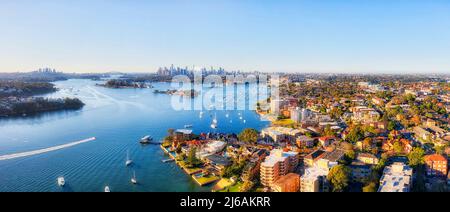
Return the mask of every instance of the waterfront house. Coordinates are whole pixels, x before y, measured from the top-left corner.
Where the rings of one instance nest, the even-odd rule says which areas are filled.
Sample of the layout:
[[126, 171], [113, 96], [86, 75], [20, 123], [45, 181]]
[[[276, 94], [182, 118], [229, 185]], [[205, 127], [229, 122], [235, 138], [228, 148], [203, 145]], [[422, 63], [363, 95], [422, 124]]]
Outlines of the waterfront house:
[[222, 141], [211, 141], [206, 144], [199, 150], [196, 152], [196, 156], [201, 159], [205, 159], [205, 157], [215, 154], [221, 151], [226, 147], [226, 143]]
[[207, 164], [214, 168], [217, 172], [221, 173], [227, 166], [231, 165], [231, 161], [227, 158], [216, 154], [215, 154], [205, 157], [205, 160]]

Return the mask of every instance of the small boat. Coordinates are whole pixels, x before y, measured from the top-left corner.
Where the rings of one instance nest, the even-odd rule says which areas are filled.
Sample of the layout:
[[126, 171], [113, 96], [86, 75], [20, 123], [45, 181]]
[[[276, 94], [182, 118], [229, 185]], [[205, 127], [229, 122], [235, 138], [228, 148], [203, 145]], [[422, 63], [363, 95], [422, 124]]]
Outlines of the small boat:
[[184, 128], [188, 129], [189, 128], [193, 128], [193, 125], [184, 125]]
[[146, 136], [142, 138], [141, 137], [140, 143], [143, 144], [148, 144], [152, 143], [153, 139], [151, 136], [148, 135]]
[[217, 129], [217, 125], [213, 123], [212, 125], [211, 123], [211, 128], [213, 129]]
[[214, 125], [215, 124], [219, 123], [218, 122], [216, 113], [213, 120]]
[[175, 161], [175, 159], [165, 159], [167, 160], [162, 160], [163, 163], [167, 163]]
[[109, 193], [111, 192], [110, 188], [111, 187], [107, 186], [104, 188], [104, 192]]
[[244, 125], [246, 122], [246, 120], [243, 120]]
[[200, 118], [202, 118], [204, 114], [204, 112], [202, 110], [199, 115]]
[[60, 187], [64, 187], [65, 185], [65, 181], [64, 177], [58, 177], [57, 182]]
[[130, 158], [129, 155], [129, 151], [127, 151], [127, 158], [125, 164], [126, 166], [130, 166], [133, 162]]
[[239, 117], [240, 120], [244, 120], [243, 119], [242, 115], [241, 117]]
[[135, 172], [133, 172], [133, 177], [131, 179], [131, 183], [133, 184], [137, 184], [137, 180]]
[[226, 114], [226, 118], [229, 118], [229, 114]]

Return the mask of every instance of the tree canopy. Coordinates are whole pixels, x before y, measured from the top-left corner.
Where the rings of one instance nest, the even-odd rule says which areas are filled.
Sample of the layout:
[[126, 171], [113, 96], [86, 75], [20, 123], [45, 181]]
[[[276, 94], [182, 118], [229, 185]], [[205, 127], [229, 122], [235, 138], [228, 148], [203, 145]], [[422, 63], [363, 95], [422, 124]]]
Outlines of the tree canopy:
[[332, 168], [329, 173], [327, 177], [327, 180], [331, 183], [334, 192], [343, 192], [348, 186], [350, 181], [350, 177], [351, 169], [344, 165], [337, 165]]
[[246, 129], [244, 129], [238, 136], [239, 140], [242, 141], [250, 143], [256, 143], [258, 138], [258, 131], [254, 129], [248, 128]]

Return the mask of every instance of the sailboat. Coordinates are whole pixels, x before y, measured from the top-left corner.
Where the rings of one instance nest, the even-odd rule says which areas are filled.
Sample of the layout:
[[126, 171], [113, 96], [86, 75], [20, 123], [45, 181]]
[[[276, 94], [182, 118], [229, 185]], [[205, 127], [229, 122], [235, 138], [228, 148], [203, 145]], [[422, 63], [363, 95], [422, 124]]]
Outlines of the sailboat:
[[137, 180], [135, 170], [133, 173], [133, 177], [131, 179], [131, 183], [133, 184], [137, 184]]
[[129, 151], [127, 151], [127, 156], [125, 164], [126, 166], [130, 166], [133, 162], [130, 158], [129, 155]]
[[107, 186], [104, 188], [104, 192], [108, 193], [111, 192], [110, 188], [111, 187]]

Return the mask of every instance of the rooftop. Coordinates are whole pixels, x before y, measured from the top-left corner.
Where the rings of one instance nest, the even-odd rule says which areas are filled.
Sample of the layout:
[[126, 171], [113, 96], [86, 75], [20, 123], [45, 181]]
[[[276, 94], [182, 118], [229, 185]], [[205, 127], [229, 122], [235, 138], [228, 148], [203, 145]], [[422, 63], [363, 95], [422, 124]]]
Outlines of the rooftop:
[[344, 157], [345, 153], [343, 150], [335, 149], [337, 150], [335, 150], [331, 152], [325, 152], [323, 157], [322, 158], [322, 159], [327, 160], [332, 162], [336, 162]]
[[264, 166], [274, 166], [276, 163], [284, 161], [285, 159], [289, 157], [298, 155], [298, 153], [294, 152], [282, 152], [284, 151], [279, 149], [275, 149], [271, 151], [269, 156], [266, 157], [264, 162], [261, 164]]
[[176, 133], [181, 133], [187, 135], [192, 134], [193, 131], [191, 130], [183, 129], [179, 129], [174, 132]]
[[427, 161], [447, 161], [447, 157], [446, 159], [443, 155], [438, 154], [434, 154], [432, 155], [428, 155], [424, 156], [424, 160]]
[[277, 180], [276, 180], [275, 184], [285, 184], [297, 178], [298, 179], [301, 177], [297, 174], [293, 173], [289, 173], [289, 174], [282, 176]]
[[380, 181], [379, 193], [380, 192], [408, 192], [410, 188], [410, 184], [412, 177], [412, 172], [413, 172], [412, 168], [408, 166], [403, 163], [399, 163], [397, 162], [390, 166], [387, 166], [384, 170], [383, 175]]
[[303, 175], [301, 177], [302, 179], [309, 180], [315, 180], [319, 177], [322, 176], [327, 176], [328, 174], [328, 170], [325, 170], [318, 167], [308, 167], [310, 168], [306, 168]]

